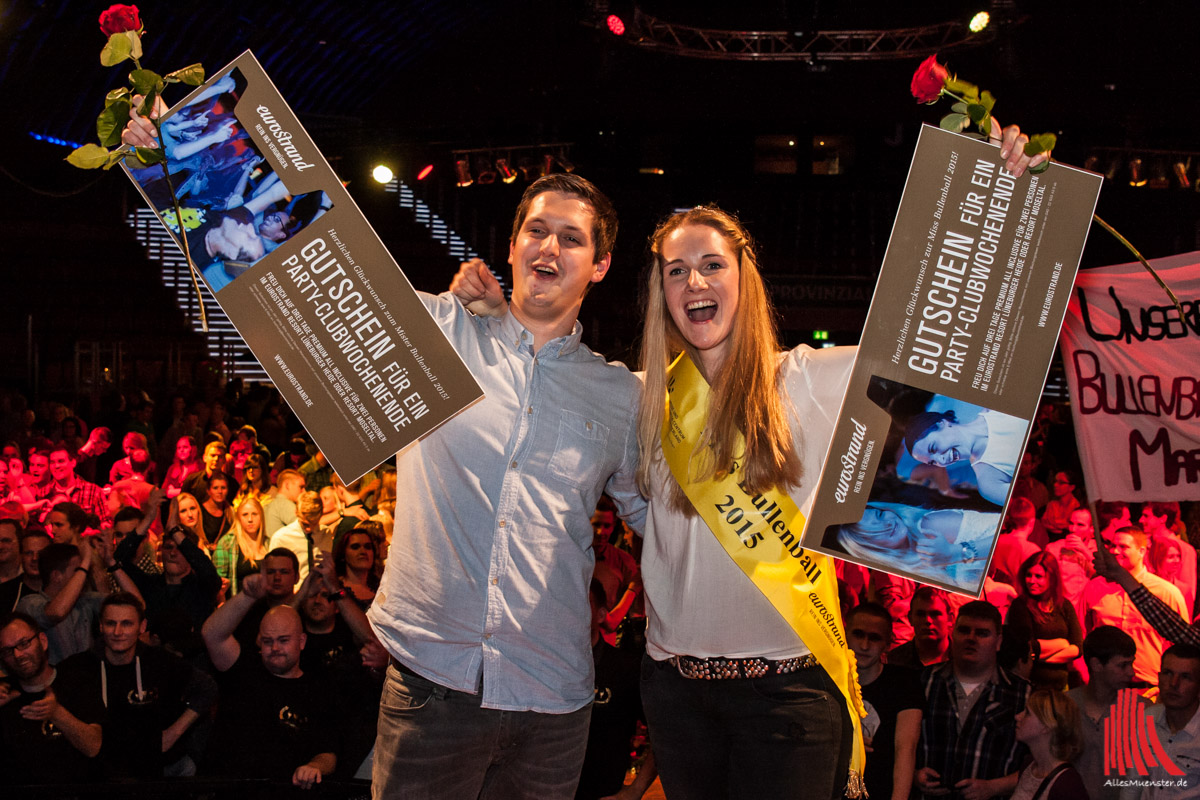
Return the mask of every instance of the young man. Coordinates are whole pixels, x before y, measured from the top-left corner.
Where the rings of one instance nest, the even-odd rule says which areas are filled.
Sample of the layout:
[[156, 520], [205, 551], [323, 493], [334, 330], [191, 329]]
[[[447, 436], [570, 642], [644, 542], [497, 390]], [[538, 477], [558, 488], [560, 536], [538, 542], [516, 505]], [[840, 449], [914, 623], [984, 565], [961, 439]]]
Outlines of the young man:
[[298, 583], [306, 579], [316, 555], [331, 551], [331, 537], [323, 532], [319, 524], [322, 512], [322, 503], [316, 491], [305, 491], [297, 501], [296, 519], [291, 523], [279, 529], [269, 539], [269, 550], [282, 548], [292, 551], [296, 556], [299, 564]]
[[1137, 648], [1134, 669], [1136, 678], [1146, 686], [1155, 687], [1161, 665], [1161, 654], [1166, 645], [1166, 640], [1126, 593], [1126, 582], [1132, 588], [1138, 585], [1161, 600], [1186, 624], [1190, 618], [1183, 596], [1177, 587], [1150, 572], [1144, 564], [1147, 548], [1147, 535], [1138, 528], [1126, 527], [1118, 530], [1107, 543], [1106, 556], [1110, 556], [1123, 575], [1119, 575], [1097, 551], [1096, 559], [1097, 576], [1091, 580], [1085, 590], [1083, 599], [1086, 610], [1086, 627], [1089, 631], [1099, 625], [1116, 625], [1134, 638]]
[[296, 787], [309, 788], [336, 769], [337, 719], [330, 685], [303, 670], [299, 660], [307, 639], [299, 614], [289, 605], [278, 605], [262, 616], [257, 635], [258, 654], [242, 646], [233, 634], [254, 602], [265, 596], [261, 576], [248, 576], [241, 592], [220, 607], [204, 624], [203, 637], [214, 666], [221, 674], [222, 697], [209, 756], [214, 771], [232, 776], [289, 779]]
[[264, 532], [266, 536], [271, 536], [281, 528], [294, 522], [296, 518], [296, 503], [306, 487], [305, 478], [297, 470], [285, 469], [278, 474], [276, 481], [278, 492], [264, 510]]
[[960, 607], [953, 629], [950, 661], [925, 669], [922, 678], [927, 703], [921, 727], [921, 741], [915, 785], [928, 799], [958, 791], [962, 797], [1007, 796], [1016, 788], [1020, 769], [1029, 752], [1016, 738], [1015, 715], [1025, 709], [1030, 684], [999, 666], [997, 659], [1001, 644], [1001, 620], [997, 609], [983, 601], [972, 601]]
[[[586, 586], [592, 570], [590, 515], [605, 490], [634, 527], [640, 529], [645, 510], [635, 487], [637, 380], [621, 365], [611, 365], [581, 345], [577, 317], [586, 289], [603, 278], [609, 267], [617, 220], [610, 203], [592, 184], [574, 175], [550, 175], [529, 186], [517, 210], [509, 252], [514, 288], [509, 313], [496, 319], [473, 318], [453, 295], [422, 296], [424, 303], [484, 388], [487, 397], [404, 454], [398, 465], [397, 496], [422, 499], [397, 518], [386, 574], [368, 617], [395, 660], [385, 684], [373, 774], [376, 797], [444, 797], [571, 798], [585, 750], [594, 685]], [[459, 272], [484, 283], [492, 277], [478, 260]], [[421, 704], [420, 717], [397, 710]]]
[[80, 686], [58, 680], [58, 674], [48, 661], [46, 636], [32, 618], [18, 612], [0, 617], [0, 664], [9, 677], [6, 682], [0, 682], [0, 785], [60, 783], [81, 783], [98, 777], [96, 758], [103, 740], [104, 707]]
[[1195, 800], [1200, 797], [1200, 692], [1200, 649], [1193, 645], [1181, 643], [1172, 646], [1163, 653], [1159, 684], [1160, 692], [1159, 703], [1151, 707], [1148, 715], [1153, 725], [1152, 729], [1168, 758], [1185, 773], [1181, 778], [1173, 775], [1161, 764], [1151, 767], [1149, 776], [1135, 796], [1138, 800]]
[[159, 543], [159, 556], [162, 566], [162, 573], [146, 572], [138, 562], [137, 553], [145, 535], [135, 532], [126, 536], [116, 549], [115, 556], [124, 573], [130, 577], [144, 598], [146, 613], [153, 628], [157, 629], [164, 620], [187, 619], [182, 628], [198, 629], [216, 606], [216, 596], [221, 586], [221, 579], [209, 558], [185, 532], [182, 527], [177, 526], [165, 533]]
[[908, 617], [914, 632], [913, 639], [891, 650], [888, 655], [888, 664], [907, 667], [918, 671], [927, 666], [939, 663], [945, 659], [949, 646], [953, 616], [947, 595], [933, 586], [922, 585], [914, 594], [911, 600]]
[[196, 721], [207, 714], [216, 699], [216, 685], [212, 678], [165, 650], [140, 644], [138, 639], [147, 629], [142, 604], [131, 594], [120, 592], [104, 598], [100, 612], [101, 653], [89, 651], [72, 656], [58, 667], [71, 683], [89, 689], [107, 710], [101, 758], [110, 777], [147, 779], [195, 775], [195, 765], [187, 754], [187, 734]]
[[83, 480], [75, 472], [76, 460], [73, 454], [65, 448], [57, 447], [49, 453], [48, 464], [51, 480], [35, 492], [35, 499], [48, 502], [51, 496], [64, 495], [72, 502], [76, 503], [86, 512], [94, 514], [99, 518], [102, 526], [111, 526], [111, 516], [104, 495], [99, 486]]
[[851, 610], [845, 620], [849, 646], [855, 653], [860, 686], [868, 715], [864, 722], [864, 733], [872, 749], [866, 764], [864, 779], [872, 795], [883, 800], [908, 800], [912, 789], [918, 740], [925, 701], [918, 672], [884, 662], [883, 656], [892, 641], [892, 619], [887, 609], [877, 603], [865, 602]]
[[1121, 629], [1103, 624], [1090, 632], [1084, 640], [1082, 649], [1089, 676], [1088, 684], [1071, 690], [1067, 693], [1079, 708], [1081, 715], [1081, 750], [1072, 762], [1092, 794], [1092, 800], [1117, 800], [1120, 794], [1120, 786], [1106, 785], [1104, 769], [1105, 730], [1119, 692], [1131, 687], [1133, 680], [1133, 664], [1137, 649], [1134, 640]]
[[[21, 573], [21, 558], [19, 544], [19, 536], [21, 529], [20, 522], [14, 519], [0, 518], [0, 596], [3, 596], [3, 587], [7, 583], [18, 579]], [[7, 611], [0, 605], [0, 613]]]
[[[16, 610], [19, 601], [25, 596], [37, 593], [43, 585], [38, 567], [38, 555], [52, 540], [44, 530], [35, 528], [19, 533], [19, 563], [22, 570], [17, 577], [0, 585], [0, 615]], [[0, 521], [0, 536], [6, 528], [5, 522], [12, 523], [16, 521]]]

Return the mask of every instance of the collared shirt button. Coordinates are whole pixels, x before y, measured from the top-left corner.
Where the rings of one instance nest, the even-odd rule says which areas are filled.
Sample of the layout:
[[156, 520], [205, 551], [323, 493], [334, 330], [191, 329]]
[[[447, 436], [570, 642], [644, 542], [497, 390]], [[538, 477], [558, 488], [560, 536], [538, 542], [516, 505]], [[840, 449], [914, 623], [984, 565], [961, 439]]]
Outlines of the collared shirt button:
[[490, 582], [493, 585], [498, 585], [498, 578], [492, 578]]
[[529, 406], [527, 410], [527, 414], [532, 414], [533, 412], [533, 407], [531, 406]]
[[490, 639], [493, 635], [489, 632], [485, 632], [484, 637], [486, 639]]
[[510, 465], [512, 469], [516, 469], [518, 465], [516, 460], [515, 462], [515, 459]]
[[499, 527], [503, 528], [504, 527], [506, 526], [506, 521], [504, 520], [500, 520], [499, 523]]
[[593, 423], [590, 420], [586, 422], [586, 429], [590, 431], [593, 427]]

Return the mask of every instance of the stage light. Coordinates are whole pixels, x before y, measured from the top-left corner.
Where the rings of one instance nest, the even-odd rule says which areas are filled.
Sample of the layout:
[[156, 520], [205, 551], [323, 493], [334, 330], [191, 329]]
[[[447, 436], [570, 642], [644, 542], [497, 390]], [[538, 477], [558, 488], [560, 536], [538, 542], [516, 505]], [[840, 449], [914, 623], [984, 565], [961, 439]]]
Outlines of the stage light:
[[968, 25], [969, 29], [972, 33], [978, 33], [984, 30], [988, 25], [990, 21], [990, 16], [988, 12], [984, 11], [980, 11], [973, 16]]
[[508, 163], [507, 159], [503, 158], [498, 158], [495, 163], [497, 171], [502, 181], [507, 184], [513, 183], [517, 179], [518, 174]]
[[560, 154], [557, 159], [559, 165], [566, 173], [574, 173], [575, 169], [575, 165], [564, 155]]
[[393, 171], [388, 166], [380, 164], [374, 167], [372, 174], [373, 178], [380, 184], [386, 184], [392, 181], [394, 177]]
[[615, 35], [620, 36], [625, 33], [626, 27], [622, 19], [618, 16], [614, 14], [609, 14], [606, 20], [607, 28]]
[[658, 175], [665, 175], [665, 170], [661, 168], [655, 167], [643, 167], [639, 169], [639, 174]]
[[1180, 188], [1185, 189], [1191, 188], [1191, 182], [1188, 173], [1190, 162], [1190, 158], [1188, 162], [1178, 161], [1173, 164], [1173, 172]]
[[422, 168], [417, 175], [417, 180], [419, 181], [423, 180], [431, 174], [434, 168], [433, 164], [429, 164]]
[[468, 162], [467, 160], [456, 160], [456, 185], [461, 188], [470, 186], [474, 182], [472, 178]]
[[477, 161], [476, 183], [480, 185], [489, 185], [495, 182], [497, 178], [497, 172], [487, 160], [482, 158]]
[[1154, 160], [1152, 168], [1148, 185], [1150, 189], [1167, 189], [1170, 185], [1170, 181], [1166, 162], [1162, 158]]
[[547, 175], [553, 172], [556, 161], [555, 157], [551, 154], [546, 153], [542, 157], [542, 174]]
[[828, 330], [813, 330], [813, 339], [817, 341], [829, 341], [829, 334]]
[[1114, 155], [1111, 160], [1105, 173], [1106, 180], [1115, 180], [1119, 174], [1122, 163], [1120, 156]]
[[1130, 176], [1129, 185], [1133, 187], [1140, 187], [1145, 186], [1148, 182], [1143, 169], [1143, 162], [1141, 158], [1135, 158], [1130, 160], [1129, 165], [1129, 172]]

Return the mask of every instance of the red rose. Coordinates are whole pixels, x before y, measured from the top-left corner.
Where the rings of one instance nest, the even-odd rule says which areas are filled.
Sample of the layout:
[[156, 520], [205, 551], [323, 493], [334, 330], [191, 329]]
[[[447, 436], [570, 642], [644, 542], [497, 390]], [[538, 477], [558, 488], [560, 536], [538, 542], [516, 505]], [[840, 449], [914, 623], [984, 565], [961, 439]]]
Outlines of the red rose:
[[911, 84], [911, 92], [918, 102], [925, 103], [932, 103], [937, 100], [949, 76], [948, 70], [936, 61], [936, 54], [928, 58], [918, 67], [913, 76]]
[[137, 6], [132, 5], [114, 4], [100, 14], [99, 23], [102, 31], [106, 37], [110, 37], [114, 34], [130, 31], [139, 31], [142, 26]]

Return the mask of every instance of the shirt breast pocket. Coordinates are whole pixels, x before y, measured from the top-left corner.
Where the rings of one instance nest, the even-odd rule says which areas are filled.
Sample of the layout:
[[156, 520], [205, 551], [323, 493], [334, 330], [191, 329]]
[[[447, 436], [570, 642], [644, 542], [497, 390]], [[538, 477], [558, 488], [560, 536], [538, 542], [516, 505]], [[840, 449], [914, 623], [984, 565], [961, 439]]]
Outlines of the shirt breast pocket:
[[561, 481], [582, 489], [595, 486], [604, 469], [606, 458], [606, 447], [609, 431], [605, 425], [570, 410], [562, 409], [557, 440], [549, 466], [550, 474]]

